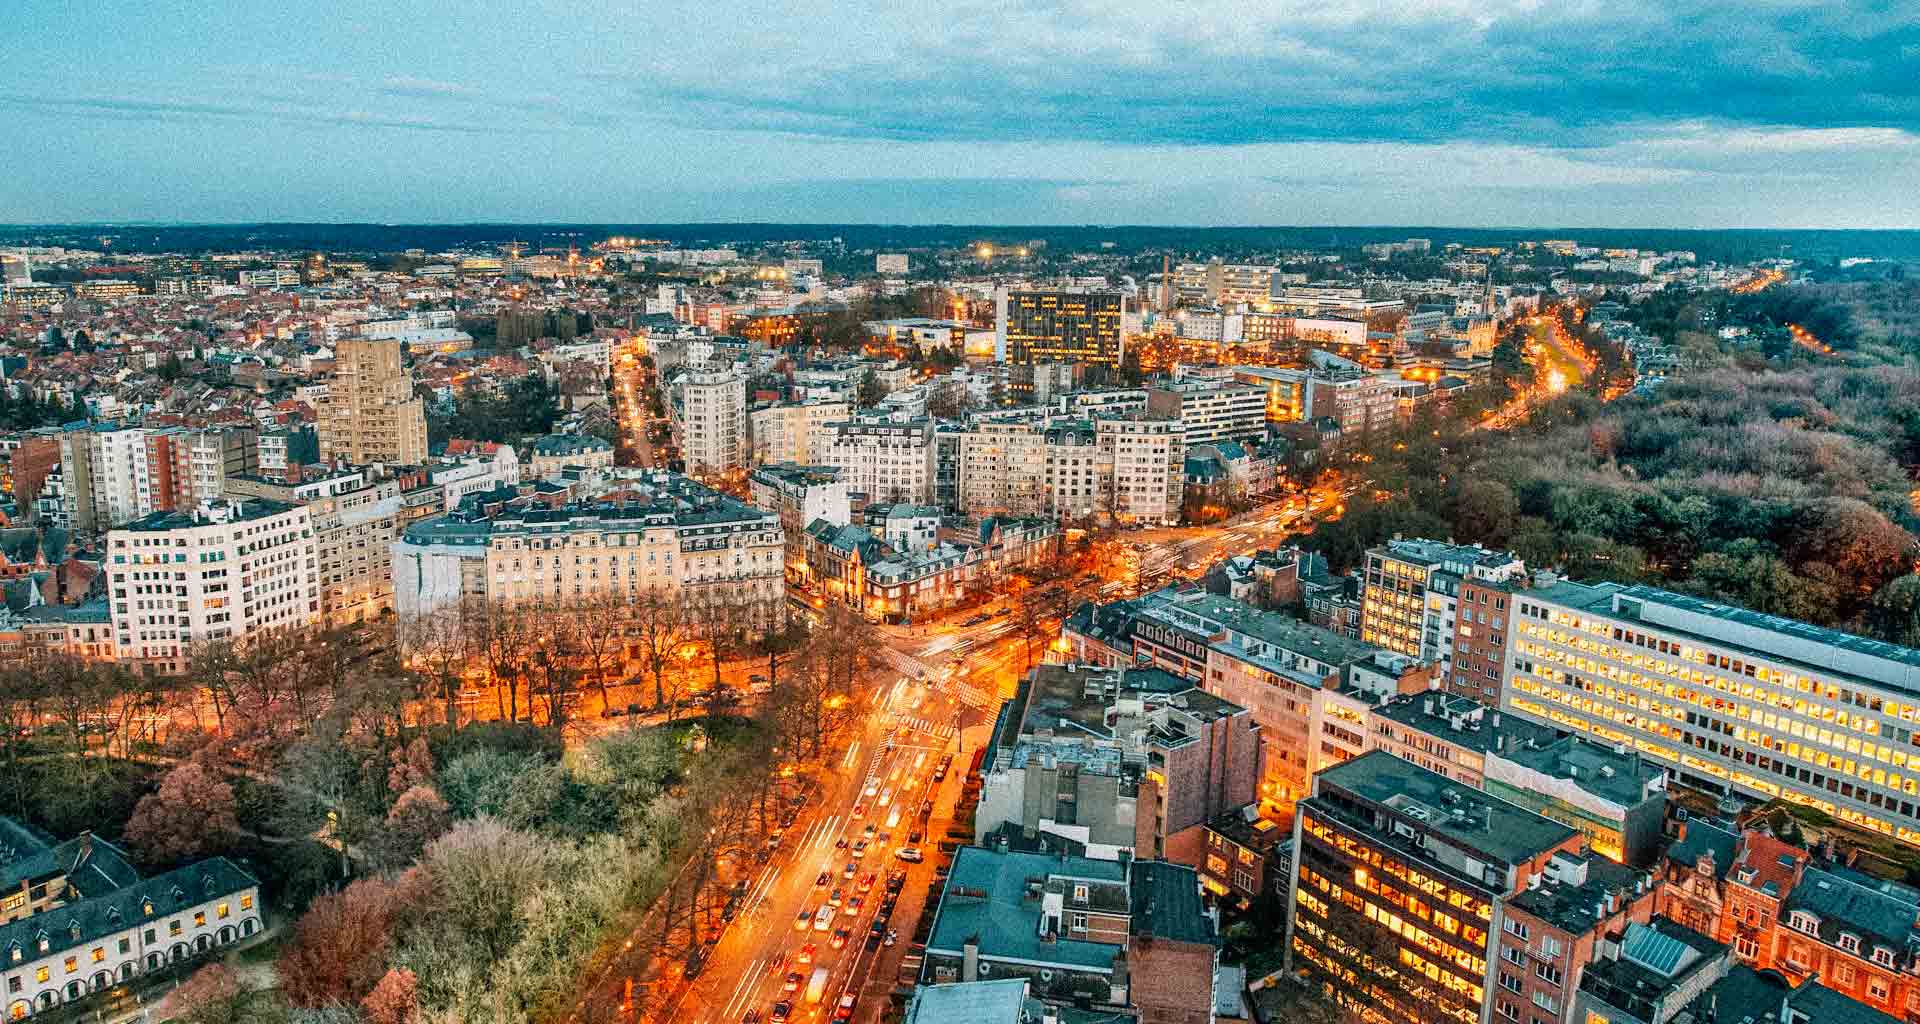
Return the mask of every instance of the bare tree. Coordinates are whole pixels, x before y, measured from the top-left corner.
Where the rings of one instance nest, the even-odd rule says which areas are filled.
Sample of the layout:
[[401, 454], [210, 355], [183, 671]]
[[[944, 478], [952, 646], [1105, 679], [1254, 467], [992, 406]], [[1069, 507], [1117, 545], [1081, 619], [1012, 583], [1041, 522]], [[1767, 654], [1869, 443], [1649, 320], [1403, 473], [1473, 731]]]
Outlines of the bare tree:
[[674, 597], [659, 591], [647, 591], [632, 606], [633, 622], [632, 637], [641, 659], [652, 674], [655, 686], [655, 706], [664, 707], [668, 704], [667, 675], [672, 658], [688, 637], [689, 631], [686, 611], [682, 603]]

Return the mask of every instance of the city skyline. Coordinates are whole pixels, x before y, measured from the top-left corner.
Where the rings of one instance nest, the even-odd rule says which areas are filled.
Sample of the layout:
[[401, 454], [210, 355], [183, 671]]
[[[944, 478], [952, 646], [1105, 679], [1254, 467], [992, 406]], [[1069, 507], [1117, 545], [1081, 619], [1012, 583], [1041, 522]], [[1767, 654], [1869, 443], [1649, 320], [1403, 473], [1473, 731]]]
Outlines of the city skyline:
[[30, 1], [15, 14], [17, 53], [0, 71], [0, 106], [38, 145], [39, 156], [0, 188], [0, 221], [786, 221], [871, 223], [1428, 224], [1439, 226], [1920, 227], [1920, 108], [1911, 73], [1920, 20], [1885, 4], [1786, 4], [1730, 12], [1698, 6], [1429, 5], [1386, 13], [1356, 4], [1247, 12], [1216, 5], [1170, 11], [1120, 4], [1074, 9], [1019, 3], [974, 20], [916, 4], [878, 13], [763, 3], [720, 20], [691, 5], [655, 5], [637, 14], [539, 4], [477, 10], [454, 22], [349, 3], [292, 30], [270, 13], [227, 4], [88, 11]]

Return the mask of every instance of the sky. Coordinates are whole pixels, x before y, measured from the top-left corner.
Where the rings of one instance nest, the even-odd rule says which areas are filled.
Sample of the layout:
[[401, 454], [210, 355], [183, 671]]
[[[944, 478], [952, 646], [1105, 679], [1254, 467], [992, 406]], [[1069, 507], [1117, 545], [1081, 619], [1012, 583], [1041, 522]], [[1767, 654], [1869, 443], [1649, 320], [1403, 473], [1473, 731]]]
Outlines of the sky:
[[1226, 0], [839, 4], [790, 0], [677, 0], [262, 3], [258, 0], [4, 0], [0, 52], [0, 223], [150, 220], [206, 222], [700, 222], [1920, 228], [1920, 2], [1832, 0]]

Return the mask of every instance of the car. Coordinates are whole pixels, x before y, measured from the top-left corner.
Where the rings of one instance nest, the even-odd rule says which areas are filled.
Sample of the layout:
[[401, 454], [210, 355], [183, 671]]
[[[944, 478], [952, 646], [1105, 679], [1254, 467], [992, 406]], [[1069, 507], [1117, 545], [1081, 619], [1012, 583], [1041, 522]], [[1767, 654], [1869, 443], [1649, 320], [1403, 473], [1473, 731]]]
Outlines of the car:
[[795, 922], [795, 930], [804, 931], [811, 927], [813, 915], [811, 911], [803, 908], [796, 917]]
[[917, 829], [909, 833], [908, 840], [909, 844], [917, 844], [923, 841], [924, 837], [923, 833]]
[[774, 1004], [768, 1024], [786, 1024], [790, 1020], [792, 1008], [790, 1003], [786, 1001], [781, 1001]]
[[864, 802], [854, 804], [851, 813], [851, 817], [856, 820], [863, 818], [865, 814], [866, 808]]
[[854, 993], [844, 993], [839, 1001], [833, 1013], [832, 1020], [842, 1022], [851, 1020], [858, 999]]
[[798, 992], [805, 979], [801, 972], [793, 971], [786, 975], [783, 982], [783, 991], [790, 993]]
[[924, 859], [923, 853], [918, 847], [908, 846], [894, 852], [897, 859], [911, 863], [921, 863]]
[[831, 906], [822, 906], [814, 916], [812, 928], [816, 931], [828, 931], [836, 914], [836, 909]]
[[831, 880], [831, 872], [827, 871], [822, 871], [817, 877], [814, 883], [815, 887], [825, 887], [829, 885]]
[[864, 858], [868, 845], [867, 839], [859, 839], [854, 842], [851, 850], [852, 856], [857, 859]]
[[856, 884], [858, 889], [863, 892], [870, 891], [876, 881], [876, 876], [872, 873], [868, 873], [860, 876]]
[[741, 1017], [741, 1024], [760, 1024], [763, 1018], [761, 1012], [757, 1009], [750, 1009]]
[[685, 963], [684, 977], [688, 979], [697, 978], [703, 970], [707, 957], [704, 949], [697, 949], [689, 955]]
[[885, 888], [889, 894], [897, 894], [903, 889], [907, 877], [905, 871], [896, 871], [889, 875]]
[[839, 888], [835, 888], [830, 893], [827, 899], [827, 904], [831, 906], [838, 907], [842, 905], [843, 901], [843, 891]]
[[871, 840], [877, 835], [878, 827], [876, 823], [869, 822], [863, 829], [863, 834], [866, 839]]
[[864, 898], [858, 895], [847, 898], [844, 905], [844, 911], [849, 914], [858, 914], [864, 905]]
[[845, 866], [842, 873], [842, 877], [849, 880], [855, 878], [857, 874], [857, 862], [849, 861]]
[[793, 956], [793, 962], [804, 965], [812, 963], [816, 950], [816, 943], [808, 942], [801, 947]]
[[843, 928], [833, 930], [831, 938], [831, 946], [835, 949], [843, 949], [850, 937], [849, 931]]

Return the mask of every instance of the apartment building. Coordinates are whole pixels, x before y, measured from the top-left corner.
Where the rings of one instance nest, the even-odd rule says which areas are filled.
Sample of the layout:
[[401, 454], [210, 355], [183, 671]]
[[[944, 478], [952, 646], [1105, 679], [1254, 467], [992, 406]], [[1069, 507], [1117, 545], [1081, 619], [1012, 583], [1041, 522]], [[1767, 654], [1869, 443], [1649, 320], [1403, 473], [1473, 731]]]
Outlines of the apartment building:
[[935, 472], [935, 423], [926, 418], [899, 420], [871, 417], [858, 417], [829, 424], [831, 434], [823, 463], [837, 468], [850, 496], [858, 502], [908, 502], [922, 504], [932, 501]]
[[415, 395], [413, 375], [404, 364], [399, 340], [354, 338], [341, 340], [336, 347], [334, 375], [317, 409], [320, 455], [322, 462], [344, 461], [355, 465], [379, 462], [401, 465], [420, 465], [428, 457], [424, 400]]
[[964, 535], [938, 530], [935, 509], [896, 505], [872, 525], [836, 525], [823, 518], [813, 521], [803, 533], [803, 555], [795, 573], [827, 598], [855, 607], [871, 619], [907, 623], [922, 615], [950, 608], [968, 597], [999, 586], [1007, 573], [1021, 567], [1051, 564], [1058, 555], [1059, 530], [1049, 519], [992, 517], [981, 521], [978, 534]]
[[253, 498], [304, 506], [310, 511], [318, 561], [320, 592], [320, 622], [333, 626], [369, 621], [393, 609], [392, 549], [403, 521], [405, 478], [372, 479], [367, 471], [355, 470], [291, 483], [256, 475], [239, 475], [229, 479], [228, 494], [241, 499]]
[[223, 497], [226, 477], [254, 473], [258, 467], [258, 431], [248, 428], [194, 430], [178, 427], [147, 431], [147, 467], [144, 479], [139, 482], [140, 506], [147, 512], [189, 508]]
[[92, 537], [154, 510], [150, 507], [142, 510], [140, 497], [148, 466], [146, 431], [105, 421], [60, 434], [63, 513], [75, 534]]
[[1708, 791], [1762, 800], [1778, 798], [1810, 806], [1854, 825], [1920, 846], [1920, 766], [1913, 765], [1920, 739], [1920, 651], [1649, 587], [1563, 582], [1515, 595], [1504, 709], [1638, 751], [1671, 770], [1680, 781]]
[[773, 513], [779, 518], [784, 534], [789, 572], [804, 571], [804, 540], [807, 527], [818, 520], [839, 526], [851, 523], [851, 512], [845, 485], [834, 468], [783, 463], [756, 467], [749, 474], [752, 504], [756, 508]]
[[[1447, 779], [1384, 752], [1376, 750], [1318, 773], [1295, 818], [1291, 916], [1286, 937], [1289, 963], [1342, 1002], [1398, 1024], [1487, 1024], [1497, 991], [1521, 988], [1500, 978], [1501, 935], [1521, 924], [1509, 911], [1510, 902], [1546, 876], [1555, 857], [1579, 859], [1585, 851], [1578, 831]], [[1540, 1006], [1558, 1021], [1562, 1006]]]
[[1174, 269], [1172, 283], [1176, 296], [1182, 304], [1225, 305], [1246, 304], [1264, 304], [1271, 300], [1276, 267], [1240, 264], [1226, 264], [1218, 259], [1202, 263], [1180, 263]]
[[57, 844], [9, 819], [0, 818], [0, 842], [12, 856], [0, 869], [0, 951], [6, 951], [0, 966], [6, 989], [0, 999], [8, 1020], [29, 1019], [231, 946], [264, 930], [265, 907], [257, 879], [224, 857], [202, 860], [150, 878], [142, 878], [119, 847], [88, 834]]
[[[1368, 552], [1362, 592], [1361, 639], [1436, 664], [1442, 685], [1465, 688], [1468, 684], [1454, 680], [1453, 665], [1456, 636], [1465, 622], [1470, 639], [1477, 632], [1504, 637], [1512, 617], [1508, 594], [1476, 591], [1464, 606], [1460, 598], [1464, 580], [1494, 583], [1517, 579], [1524, 573], [1524, 563], [1510, 552], [1491, 551], [1477, 545], [1459, 545], [1428, 540], [1397, 538]], [[1476, 677], [1472, 688], [1482, 689], [1485, 677]]]
[[316, 621], [321, 611], [317, 544], [309, 508], [255, 499], [204, 504], [190, 511], [157, 512], [108, 533], [106, 566], [116, 647], [122, 659], [149, 664], [162, 673], [181, 672], [196, 645], [217, 641], [243, 641], [261, 631], [304, 627]]
[[1020, 682], [988, 739], [980, 801], [974, 817], [977, 844], [992, 847], [994, 834], [1009, 829], [1027, 846], [1040, 835], [1055, 836], [1096, 858], [1139, 857], [1199, 865], [1207, 820], [1255, 801], [1260, 759], [1260, 731], [1248, 712], [1161, 670], [1049, 664], [1037, 666]]
[[687, 470], [691, 474], [724, 474], [746, 468], [749, 456], [745, 374], [734, 367], [695, 368], [676, 378], [670, 388], [671, 426]]
[[[1250, 711], [1264, 738], [1259, 800], [1270, 809], [1286, 810], [1306, 792], [1307, 780], [1315, 769], [1365, 750], [1363, 709], [1384, 693], [1426, 689], [1428, 675], [1411, 660], [1247, 604], [1199, 591], [1162, 591], [1105, 606], [1085, 605], [1062, 623], [1069, 658], [1096, 664], [1154, 666], [1203, 687], [1207, 692]], [[1338, 731], [1338, 749], [1322, 749]], [[1324, 694], [1352, 691], [1333, 703]]]
[[633, 501], [550, 508], [535, 502], [516, 504], [490, 517], [473, 507], [407, 524], [393, 549], [394, 609], [405, 622], [471, 601], [562, 604], [610, 594], [633, 599], [650, 592], [697, 601], [714, 599], [766, 606], [784, 595], [784, 543], [778, 515], [752, 507], [677, 474], [659, 472], [632, 482]]
[[1184, 425], [1178, 421], [1140, 417], [1108, 417], [1094, 420], [1096, 441], [1103, 464], [1112, 466], [1111, 498], [1102, 498], [1109, 506], [1109, 514], [1118, 521], [1173, 525], [1181, 520], [1185, 485], [1184, 458], [1186, 441]]
[[1181, 421], [1185, 443], [1189, 446], [1258, 438], [1265, 434], [1267, 393], [1260, 387], [1230, 382], [1190, 381], [1156, 386], [1148, 389], [1147, 412], [1157, 418]]
[[753, 464], [781, 463], [816, 465], [824, 461], [833, 436], [832, 424], [848, 419], [854, 412], [851, 402], [841, 400], [778, 403], [753, 409], [750, 414]]
[[524, 476], [532, 480], [547, 480], [559, 477], [563, 471], [571, 467], [592, 470], [610, 469], [614, 466], [615, 447], [603, 438], [578, 434], [552, 434], [537, 438], [530, 447], [528, 469]]

